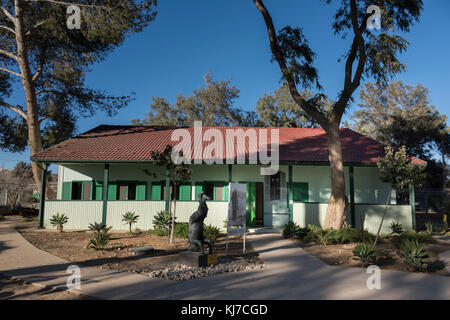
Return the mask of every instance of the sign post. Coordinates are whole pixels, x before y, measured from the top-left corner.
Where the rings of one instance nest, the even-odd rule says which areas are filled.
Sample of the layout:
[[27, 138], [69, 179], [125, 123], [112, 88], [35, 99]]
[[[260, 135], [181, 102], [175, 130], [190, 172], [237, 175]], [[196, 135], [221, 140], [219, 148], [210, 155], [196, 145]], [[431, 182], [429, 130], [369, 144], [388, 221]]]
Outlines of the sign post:
[[239, 235], [243, 235], [243, 253], [245, 254], [246, 227], [246, 184], [236, 183], [229, 183], [229, 191], [228, 214], [227, 225], [226, 248], [226, 255], [228, 255], [228, 244], [229, 236]]

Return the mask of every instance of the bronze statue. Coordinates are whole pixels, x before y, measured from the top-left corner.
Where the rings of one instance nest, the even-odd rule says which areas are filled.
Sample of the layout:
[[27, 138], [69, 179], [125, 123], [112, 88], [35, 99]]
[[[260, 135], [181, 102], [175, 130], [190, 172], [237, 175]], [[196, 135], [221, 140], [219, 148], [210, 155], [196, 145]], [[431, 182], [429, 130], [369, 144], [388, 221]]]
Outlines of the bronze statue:
[[207, 215], [208, 209], [206, 201], [211, 199], [203, 191], [199, 193], [199, 206], [196, 212], [191, 215], [189, 219], [188, 240], [190, 245], [188, 250], [192, 252], [200, 252], [204, 255], [204, 244], [208, 245], [210, 255], [212, 252], [212, 246], [209, 240], [204, 238], [204, 233], [203, 235], [204, 227], [204, 220]]

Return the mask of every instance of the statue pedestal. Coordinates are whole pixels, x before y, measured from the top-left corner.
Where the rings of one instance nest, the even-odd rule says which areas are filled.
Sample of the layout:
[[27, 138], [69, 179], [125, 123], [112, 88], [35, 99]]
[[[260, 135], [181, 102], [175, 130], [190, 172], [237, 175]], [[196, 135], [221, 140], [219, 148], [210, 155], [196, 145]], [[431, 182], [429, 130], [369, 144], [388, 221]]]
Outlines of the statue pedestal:
[[199, 252], [184, 251], [179, 253], [180, 260], [178, 261], [182, 264], [193, 267], [206, 267], [213, 264], [217, 264], [218, 262], [218, 258], [217, 254], [203, 254]]

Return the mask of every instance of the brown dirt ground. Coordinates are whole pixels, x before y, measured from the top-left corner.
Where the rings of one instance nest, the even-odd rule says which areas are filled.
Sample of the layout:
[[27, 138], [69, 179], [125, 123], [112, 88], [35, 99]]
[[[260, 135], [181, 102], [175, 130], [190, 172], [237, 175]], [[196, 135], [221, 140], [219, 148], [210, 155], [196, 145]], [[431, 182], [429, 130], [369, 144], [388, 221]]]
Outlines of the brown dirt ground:
[[[357, 244], [355, 243], [347, 244], [329, 245], [325, 246], [298, 240], [291, 240], [298, 243], [305, 251], [330, 265], [336, 266], [359, 267], [363, 267], [363, 264], [359, 261], [353, 259], [353, 250]], [[387, 238], [381, 243], [377, 244], [377, 255], [378, 257], [376, 263], [381, 269], [403, 271], [411, 271], [402, 261], [400, 257], [397, 253], [397, 249]], [[436, 244], [425, 244], [425, 248], [429, 252], [430, 258], [430, 266], [426, 272], [446, 276], [450, 276], [443, 263], [438, 256], [439, 253], [450, 249], [450, 245], [438, 243]]]
[[[179, 263], [178, 253], [187, 249], [188, 245], [187, 239], [181, 238], [175, 238], [173, 244], [169, 244], [167, 237], [162, 237], [143, 232], [138, 235], [129, 235], [125, 232], [111, 232], [111, 239], [107, 247], [103, 250], [88, 249], [87, 245], [93, 237], [93, 231], [65, 231], [61, 233], [51, 230], [37, 230], [34, 222], [21, 221], [15, 228], [28, 240], [37, 247], [64, 259], [83, 265], [132, 272], [147, 273]], [[229, 244], [229, 256], [242, 256], [242, 236], [231, 237]], [[220, 261], [226, 261], [225, 252], [225, 245], [226, 237], [222, 234], [217, 240], [213, 247], [218, 256]], [[134, 255], [129, 249], [144, 246], [150, 246], [155, 249], [153, 253], [142, 255]], [[246, 256], [255, 256], [256, 254], [250, 244], [246, 242]]]
[[80, 294], [74, 293], [67, 291], [59, 291], [54, 289], [44, 288], [13, 278], [8, 277], [0, 274], [0, 300], [91, 300], [92, 298]]

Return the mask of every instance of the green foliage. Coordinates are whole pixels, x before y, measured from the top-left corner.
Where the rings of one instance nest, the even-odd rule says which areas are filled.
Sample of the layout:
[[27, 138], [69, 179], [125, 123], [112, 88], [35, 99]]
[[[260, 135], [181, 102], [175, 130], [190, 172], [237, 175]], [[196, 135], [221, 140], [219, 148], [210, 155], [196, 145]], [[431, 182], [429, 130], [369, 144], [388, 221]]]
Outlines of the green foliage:
[[429, 243], [431, 244], [436, 242], [432, 235], [427, 232], [421, 232], [407, 231], [409, 232], [404, 232], [398, 236], [394, 236], [391, 241], [397, 248], [400, 248], [404, 242], [409, 241], [417, 241], [422, 244]]
[[436, 149], [448, 154], [448, 150], [443, 150], [442, 146], [448, 145], [449, 130], [447, 124], [447, 117], [439, 112], [431, 103], [430, 92], [420, 84], [414, 87], [404, 84], [400, 81], [390, 83], [386, 88], [381, 88], [375, 84], [368, 83], [360, 91], [360, 100], [359, 109], [350, 117], [353, 129], [361, 133], [387, 145], [391, 145], [395, 148], [399, 148], [404, 145], [408, 153], [428, 162], [425, 171], [427, 175], [427, 182], [430, 186], [441, 187], [442, 178], [432, 178], [436, 175], [442, 177], [442, 166], [432, 158]]
[[89, 224], [89, 230], [96, 232], [99, 232], [103, 230], [106, 226], [101, 223], [94, 222]]
[[129, 211], [122, 215], [122, 221], [128, 224], [129, 226], [129, 233], [132, 233], [131, 228], [132, 230], [132, 224], [137, 223], [139, 216], [140, 215], [136, 215], [135, 212], [131, 212]]
[[385, 151], [385, 156], [379, 159], [377, 164], [380, 174], [381, 181], [388, 183], [395, 189], [400, 190], [406, 189], [410, 184], [417, 185], [422, 181], [424, 177], [422, 172], [424, 168], [423, 166], [417, 166], [411, 161], [411, 157], [408, 156], [406, 152], [406, 148], [403, 146], [396, 151], [390, 146], [386, 146]]
[[284, 228], [282, 232], [283, 237], [286, 238], [290, 238], [294, 237], [295, 234], [299, 227], [295, 222], [290, 221], [289, 223], [284, 226]]
[[429, 260], [429, 253], [425, 250], [424, 246], [420, 244], [418, 240], [406, 240], [401, 244], [401, 249], [398, 253], [404, 260], [405, 264], [417, 271], [421, 271], [424, 270], [424, 266]]
[[154, 97], [150, 107], [150, 111], [147, 118], [141, 121], [136, 119], [131, 122], [135, 124], [154, 125], [191, 125], [200, 118], [205, 126], [225, 126], [238, 125], [241, 118], [240, 116], [241, 110], [237, 109], [233, 107], [234, 102], [239, 96], [239, 90], [231, 85], [231, 80], [221, 81], [213, 81], [211, 73], [207, 73], [204, 77], [205, 85], [193, 91], [191, 96], [178, 95], [175, 104], [171, 104], [166, 98], [160, 97]]
[[375, 262], [376, 258], [376, 253], [374, 248], [372, 244], [364, 243], [360, 243], [354, 248], [353, 252], [354, 256], [354, 260], [361, 261], [362, 261], [365, 266], [366, 266]]
[[111, 234], [110, 236], [109, 232], [111, 229], [111, 227], [108, 227], [104, 226], [103, 228], [98, 231], [94, 231], [94, 238], [90, 240], [90, 241], [87, 246], [87, 248], [93, 248], [96, 250], [102, 250], [107, 245], [110, 240]]
[[177, 238], [188, 238], [188, 232], [189, 224], [184, 222], [180, 223], [176, 223], [174, 226], [174, 237]]
[[153, 222], [154, 229], [169, 230], [171, 226], [171, 216], [170, 212], [164, 210], [159, 212], [154, 216]]
[[57, 214], [52, 216], [50, 220], [50, 224], [53, 226], [56, 226], [58, 231], [61, 232], [63, 231], [63, 225], [67, 223], [68, 221], [68, 217], [64, 214], [60, 215], [58, 212]]
[[402, 224], [400, 224], [397, 222], [392, 222], [390, 226], [390, 228], [392, 232], [392, 234], [400, 234], [404, 232]]
[[208, 239], [212, 243], [214, 243], [217, 239], [220, 234], [220, 229], [214, 226], [209, 225], [205, 225], [204, 228], [204, 237]]
[[[99, 0], [84, 6], [80, 5], [82, 21], [81, 29], [68, 30], [66, 22], [68, 17], [66, 11], [67, 6], [64, 2], [44, 1], [16, 1], [22, 12], [23, 21], [20, 26], [27, 34], [22, 43], [18, 43], [15, 34], [4, 28], [0, 28], [0, 47], [9, 52], [16, 52], [19, 45], [27, 48], [27, 67], [31, 75], [36, 75], [32, 85], [34, 89], [32, 95], [37, 99], [36, 112], [27, 115], [29, 119], [34, 116], [42, 121], [42, 145], [46, 148], [73, 135], [77, 118], [81, 116], [91, 116], [98, 110], [113, 116], [117, 109], [127, 105], [133, 99], [129, 96], [112, 96], [102, 90], [90, 89], [86, 83], [86, 75], [94, 64], [102, 61], [115, 49], [121, 45], [128, 36], [142, 31], [155, 17], [155, 0], [136, 1], [128, 0]], [[26, 120], [17, 114], [11, 115], [0, 109], [0, 148], [15, 152], [26, 150], [28, 136]], [[18, 78], [0, 70], [0, 101], [16, 95], [19, 88], [16, 84]], [[12, 57], [2, 56], [2, 67], [12, 70], [19, 70], [18, 61]], [[0, 6], [14, 15], [15, 3], [7, 0], [0, 0]], [[16, 29], [13, 24], [3, 13], [0, 18], [2, 26]], [[18, 106], [18, 109], [30, 112], [30, 106]], [[79, 1], [85, 5], [87, 1]]]
[[153, 235], [162, 237], [163, 236], [167, 237], [169, 233], [167, 229], [162, 229], [158, 227], [157, 227], [153, 229], [150, 229], [148, 232]]
[[434, 231], [434, 227], [432, 222], [427, 222], [425, 223], [426, 231], [426, 232], [432, 235]]
[[285, 227], [282, 234], [284, 238], [290, 238], [294, 237], [299, 240], [317, 243], [322, 245], [354, 243], [373, 240], [375, 237], [366, 230], [362, 231], [358, 229], [352, 228], [347, 226], [339, 230], [329, 229], [325, 230], [319, 227], [312, 225], [302, 228], [293, 222], [289, 222]]

